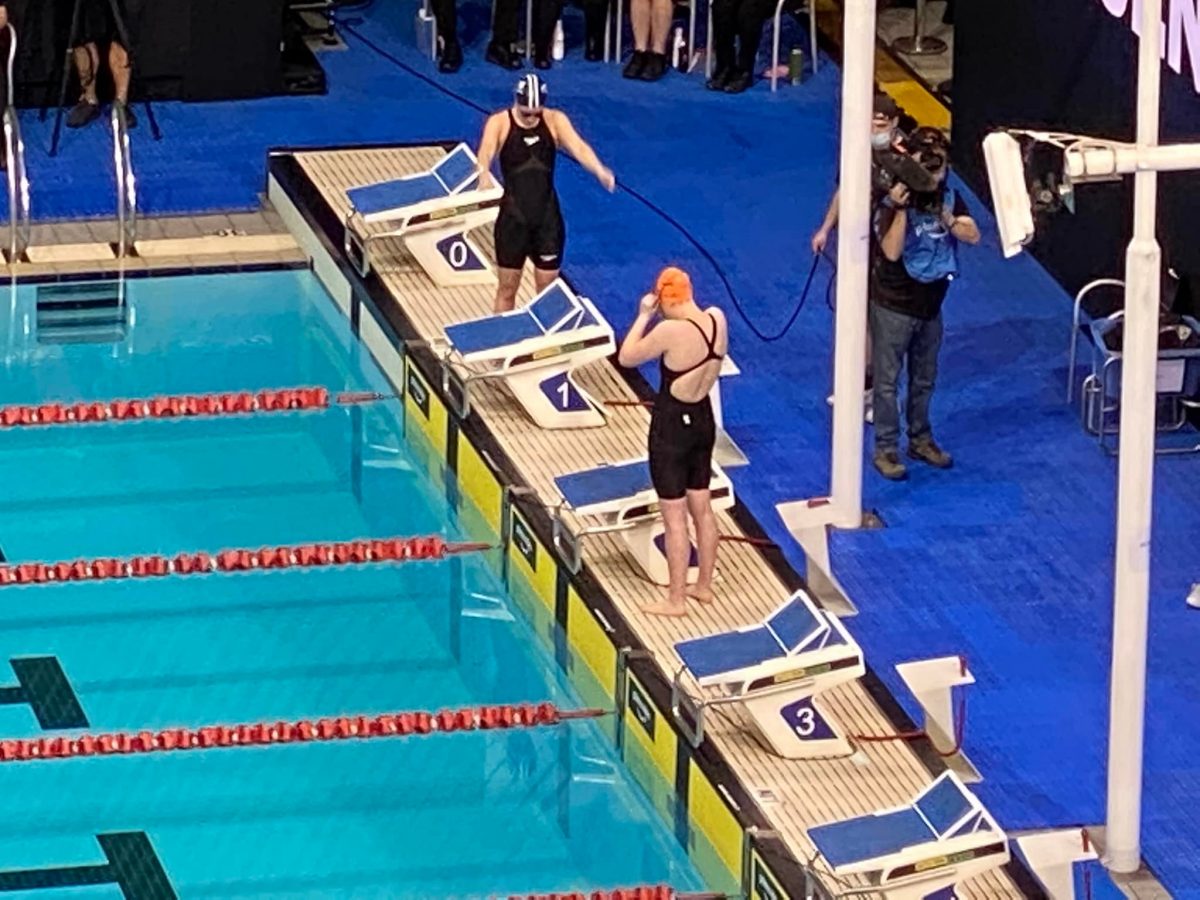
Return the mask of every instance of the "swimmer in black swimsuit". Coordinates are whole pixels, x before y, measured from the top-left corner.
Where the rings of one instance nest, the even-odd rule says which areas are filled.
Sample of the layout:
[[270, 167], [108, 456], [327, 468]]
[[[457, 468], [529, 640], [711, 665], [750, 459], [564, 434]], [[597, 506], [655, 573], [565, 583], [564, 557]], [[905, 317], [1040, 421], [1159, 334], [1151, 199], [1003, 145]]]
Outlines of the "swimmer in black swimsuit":
[[[694, 302], [690, 278], [680, 270], [670, 266], [658, 276], [655, 292], [642, 298], [639, 314], [620, 348], [619, 363], [632, 368], [659, 357], [661, 382], [654, 406], [649, 433], [649, 461], [653, 485], [659, 497], [665, 529], [669, 579], [668, 598], [644, 609], [653, 615], [686, 616], [686, 597], [711, 604], [718, 536], [709, 491], [716, 426], [709, 396], [728, 348], [728, 328], [724, 315], [716, 307], [702, 311]], [[699, 580], [689, 590], [686, 580], [690, 550], [688, 527], [689, 513], [695, 528], [699, 567]], [[651, 321], [659, 310], [664, 319], [651, 329]]]
[[566, 150], [610, 192], [615, 190], [615, 176], [600, 161], [591, 147], [578, 135], [565, 113], [544, 107], [546, 88], [537, 75], [529, 74], [516, 84], [514, 103], [510, 109], [491, 115], [486, 124], [477, 156], [482, 187], [492, 186], [491, 163], [498, 154], [504, 190], [495, 227], [496, 260], [500, 270], [494, 312], [513, 310], [525, 260], [533, 260], [536, 288], [539, 293], [559, 275], [565, 241], [565, 229], [554, 184], [554, 170], [558, 148]]

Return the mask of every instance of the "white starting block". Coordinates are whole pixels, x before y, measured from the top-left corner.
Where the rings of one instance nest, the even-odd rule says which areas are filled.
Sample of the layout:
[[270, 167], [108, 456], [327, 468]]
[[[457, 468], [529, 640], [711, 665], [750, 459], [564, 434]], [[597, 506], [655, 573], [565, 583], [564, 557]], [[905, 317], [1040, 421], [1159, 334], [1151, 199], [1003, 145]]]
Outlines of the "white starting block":
[[860, 893], [878, 894], [891, 900], [953, 900], [956, 885], [1010, 862], [1010, 849], [1007, 836], [978, 800], [953, 772], [947, 771], [913, 799], [909, 805], [811, 828], [807, 833], [835, 877], [866, 876], [869, 888]]
[[723, 407], [721, 395], [721, 379], [742, 374], [730, 355], [726, 354], [722, 360], [718, 378], [714, 383], [710, 393], [710, 400], [713, 408], [717, 434], [714, 450], [714, 460], [723, 467], [731, 467], [747, 465], [749, 460], [724, 428]]
[[484, 379], [501, 379], [533, 420], [541, 427], [550, 429], [604, 426], [606, 421], [603, 406], [574, 381], [574, 371], [587, 363], [611, 356], [616, 346], [612, 328], [588, 299], [576, 295], [561, 279], [557, 279], [527, 305], [515, 310], [445, 327], [445, 350], [442, 360], [443, 386], [461, 418], [469, 415], [471, 383]]
[[[704, 718], [707, 707], [740, 702], [765, 746], [777, 755], [791, 759], [839, 756], [851, 752], [845, 737], [816, 703], [820, 693], [866, 674], [863, 652], [836, 617], [819, 607], [806, 591], [800, 590], [757, 625], [689, 640], [674, 645], [683, 665], [675, 675], [672, 692], [672, 713], [695, 747], [704, 739]], [[712, 695], [698, 699], [689, 695], [681, 681], [685, 672], [690, 674], [703, 689], [716, 689]]]
[[[572, 572], [578, 572], [582, 564], [582, 542], [589, 536], [608, 533], [618, 534], [647, 578], [655, 584], [664, 585], [668, 582], [668, 574], [663, 525], [657, 496], [652, 485], [648, 459], [639, 458], [555, 477], [555, 485], [563, 499], [556, 509], [553, 522], [553, 538], [557, 550]], [[732, 485], [727, 475], [714, 464], [710, 488], [713, 507], [718, 510], [730, 509], [735, 503]], [[595, 518], [599, 523], [572, 530], [562, 516], [568, 507], [580, 519]], [[693, 583], [698, 576], [694, 546], [687, 580]]]
[[897, 664], [895, 668], [922, 708], [924, 716], [922, 729], [938, 753], [948, 756], [946, 763], [967, 783], [978, 783], [982, 778], [958, 745], [958, 731], [962, 723], [958, 722], [953, 697], [953, 689], [974, 684], [975, 680], [963, 657], [953, 656]]
[[1113, 881], [1103, 865], [1085, 830], [1076, 828], [1028, 834], [1015, 838], [1018, 855], [1024, 859], [1028, 868], [1041, 884], [1050, 900], [1123, 900], [1125, 895]]
[[[390, 181], [352, 188], [345, 192], [351, 208], [345, 222], [344, 249], [364, 277], [371, 269], [371, 245], [381, 240], [397, 237], [437, 286], [451, 286], [497, 283], [492, 267], [468, 232], [495, 220], [504, 188], [477, 189], [479, 175], [475, 153], [464, 143], [458, 145], [429, 170]], [[367, 226], [386, 223], [386, 230], [370, 233]]]

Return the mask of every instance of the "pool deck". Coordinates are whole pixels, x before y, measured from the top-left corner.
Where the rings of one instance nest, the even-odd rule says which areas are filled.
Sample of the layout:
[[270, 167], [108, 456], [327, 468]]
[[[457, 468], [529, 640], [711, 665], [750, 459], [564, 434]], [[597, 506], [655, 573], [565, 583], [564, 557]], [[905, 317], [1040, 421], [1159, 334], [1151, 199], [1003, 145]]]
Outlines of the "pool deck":
[[[932, 780], [934, 767], [906, 741], [861, 744], [855, 757], [815, 761], [785, 760], [763, 750], [736, 711], [708, 718], [705, 734], [718, 754], [726, 761], [796, 860], [812, 860], [815, 850], [807, 832], [812, 826], [905, 804]], [[677, 621], [644, 615], [640, 607], [656, 596], [637, 573], [615, 535], [601, 535], [584, 544], [584, 565], [647, 649], [668, 682], [681, 663], [673, 644], [693, 636], [740, 627], [759, 621], [792, 592], [758, 549], [746, 544], [721, 545], [716, 603]], [[610, 407], [607, 427], [553, 432], [534, 427], [503, 387], [484, 381], [472, 389], [472, 407], [529, 485], [545, 503], [556, 497], [553, 476], [643, 454], [650, 414], [640, 406]], [[377, 244], [375, 273], [424, 339], [440, 338], [444, 324], [488, 314], [493, 290], [485, 286], [436, 289], [394, 239]], [[428, 169], [445, 151], [437, 147], [352, 149], [297, 153], [294, 158], [332, 211], [342, 220], [347, 212], [346, 188]], [[848, 734], [896, 734], [896, 726], [862, 681], [856, 681], [821, 695], [826, 709]], [[613, 364], [603, 360], [575, 373], [581, 386], [596, 398], [636, 401], [637, 395]], [[959, 897], [975, 899], [1026, 896], [1007, 870], [1000, 868], [960, 886]], [[734, 515], [720, 512], [717, 518], [722, 535], [745, 534]], [[472, 235], [490, 257], [493, 248], [490, 229], [483, 228]], [[526, 299], [534, 290], [528, 270], [519, 296]], [[867, 882], [850, 880], [839, 886], [843, 890], [861, 890]]]

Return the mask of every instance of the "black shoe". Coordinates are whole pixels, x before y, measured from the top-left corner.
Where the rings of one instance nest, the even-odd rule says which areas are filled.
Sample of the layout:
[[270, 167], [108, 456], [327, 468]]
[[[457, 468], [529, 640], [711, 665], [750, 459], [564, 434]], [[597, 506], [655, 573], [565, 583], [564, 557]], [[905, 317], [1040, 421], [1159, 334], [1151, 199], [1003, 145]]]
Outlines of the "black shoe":
[[753, 83], [753, 77], [750, 73], [741, 71], [735, 71], [728, 79], [723, 88], [724, 92], [734, 94], [742, 93], [748, 89]]
[[593, 62], [602, 61], [604, 56], [603, 38], [598, 38], [588, 37], [585, 41], [585, 60]]
[[84, 127], [100, 117], [100, 108], [98, 103], [94, 103], [81, 99], [70, 111], [66, 118], [66, 123], [69, 128], [77, 129]]
[[504, 47], [493, 42], [488, 45], [486, 53], [486, 60], [496, 65], [509, 70], [520, 69], [523, 65], [520, 55], [516, 53], [509, 47]]
[[138, 120], [136, 114], [131, 106], [125, 106], [125, 112], [126, 126], [127, 130], [132, 130], [137, 128], [138, 124]]
[[640, 79], [648, 61], [650, 54], [646, 51], [639, 51], [635, 50], [622, 72], [623, 77], [630, 79]]
[[639, 77], [642, 81], [656, 81], [661, 79], [667, 70], [668, 66], [665, 54], [653, 53], [649, 53], [647, 61]]
[[706, 83], [707, 89], [715, 91], [722, 91], [732, 75], [735, 74], [733, 70], [727, 67], [723, 67], [717, 69], [712, 76]]
[[533, 63], [535, 68], [539, 70], [547, 70], [551, 69], [552, 65], [550, 57], [548, 54], [535, 53]]
[[460, 44], [455, 42], [444, 45], [439, 61], [438, 66], [440, 73], [450, 74], [458, 72], [463, 64], [463, 52]]

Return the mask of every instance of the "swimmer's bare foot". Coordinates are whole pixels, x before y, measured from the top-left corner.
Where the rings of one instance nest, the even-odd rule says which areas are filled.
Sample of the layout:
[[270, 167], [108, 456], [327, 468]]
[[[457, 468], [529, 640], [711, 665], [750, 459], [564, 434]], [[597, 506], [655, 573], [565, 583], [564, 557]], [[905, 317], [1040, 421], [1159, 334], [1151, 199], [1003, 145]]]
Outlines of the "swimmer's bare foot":
[[668, 617], [685, 617], [688, 613], [685, 603], [676, 603], [665, 599], [642, 608], [645, 613], [652, 615]]
[[693, 587], [688, 589], [687, 594], [688, 597], [703, 605], [709, 605], [713, 603], [715, 599], [712, 589]]

